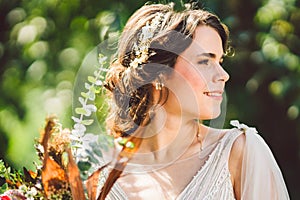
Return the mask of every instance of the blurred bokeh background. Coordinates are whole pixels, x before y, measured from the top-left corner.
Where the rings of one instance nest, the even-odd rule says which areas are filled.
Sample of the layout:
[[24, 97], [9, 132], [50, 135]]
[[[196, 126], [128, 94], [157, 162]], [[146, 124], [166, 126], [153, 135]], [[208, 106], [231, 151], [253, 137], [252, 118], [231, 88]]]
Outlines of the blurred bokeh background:
[[[33, 145], [35, 140], [39, 135], [39, 130], [44, 126], [44, 118], [49, 114], [55, 113], [66, 128], [72, 128], [72, 97], [73, 87], [77, 72], [85, 56], [99, 43], [112, 35], [119, 34], [129, 16], [147, 1], [125, 0], [29, 0], [25, 1], [17, 0], [0, 0], [0, 124], [0, 158], [17, 169], [33, 167], [33, 161], [37, 159]], [[298, 183], [300, 179], [299, 153], [300, 135], [300, 0], [253, 0], [249, 1], [227, 0], [204, 0], [199, 2], [199, 6], [217, 14], [230, 29], [231, 35], [231, 44], [235, 51], [235, 57], [225, 59], [224, 66], [231, 76], [226, 89], [228, 100], [225, 127], [230, 119], [237, 119], [251, 126], [255, 126], [271, 148], [283, 172], [292, 199], [300, 199], [300, 188]], [[175, 1], [179, 10], [181, 1]]]

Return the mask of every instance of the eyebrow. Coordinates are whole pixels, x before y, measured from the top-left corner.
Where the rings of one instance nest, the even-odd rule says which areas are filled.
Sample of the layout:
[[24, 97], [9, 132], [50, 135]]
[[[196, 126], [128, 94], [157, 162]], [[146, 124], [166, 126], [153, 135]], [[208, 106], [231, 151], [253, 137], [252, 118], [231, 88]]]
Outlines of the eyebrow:
[[216, 58], [216, 54], [212, 53], [202, 53], [196, 56], [199, 57], [203, 57], [201, 56], [212, 58]]

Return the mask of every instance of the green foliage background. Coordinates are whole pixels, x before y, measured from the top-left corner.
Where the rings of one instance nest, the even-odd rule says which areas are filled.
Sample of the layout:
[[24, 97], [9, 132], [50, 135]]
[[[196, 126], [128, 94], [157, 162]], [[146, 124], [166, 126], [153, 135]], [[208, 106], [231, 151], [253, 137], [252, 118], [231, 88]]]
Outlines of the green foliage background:
[[[82, 61], [87, 54], [98, 44], [109, 36], [119, 33], [129, 16], [147, 1], [124, 0], [126, 1], [110, 0], [0, 0], [0, 95], [0, 157], [16, 168], [27, 167], [32, 167], [33, 160], [37, 159], [33, 146], [34, 139], [39, 136], [39, 130], [43, 127], [44, 119], [47, 115], [53, 113], [57, 114], [65, 127], [71, 127], [72, 103], [72, 95], [75, 78]], [[299, 113], [300, 105], [300, 15], [299, 0], [258, 0], [246, 1], [230, 0], [226, 1], [218, 0], [202, 0], [199, 5], [215, 13], [230, 27], [232, 44], [235, 50], [235, 56], [226, 60], [224, 66], [231, 76], [226, 88], [228, 99], [226, 118], [227, 125], [230, 119], [237, 119], [251, 126], [256, 126], [259, 131], [271, 148], [283, 172], [292, 199], [300, 199], [300, 191], [297, 183], [300, 177], [299, 169], [300, 117]]]

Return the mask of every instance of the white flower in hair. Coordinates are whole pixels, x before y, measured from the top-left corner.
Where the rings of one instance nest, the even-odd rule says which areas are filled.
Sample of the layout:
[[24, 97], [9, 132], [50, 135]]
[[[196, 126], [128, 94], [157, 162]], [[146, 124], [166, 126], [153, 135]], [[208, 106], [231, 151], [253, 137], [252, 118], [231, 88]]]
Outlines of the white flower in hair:
[[130, 63], [130, 67], [137, 68], [139, 64], [142, 64], [138, 62], [140, 61], [136, 58], [137, 59], [135, 59]]
[[142, 39], [141, 37], [142, 41], [145, 41], [152, 38], [153, 36], [153, 26], [152, 28], [149, 24], [149, 22], [147, 22], [146, 27], [145, 25], [142, 29], [142, 35], [141, 33]]
[[148, 21], [144, 27], [142, 27], [141, 33], [139, 37], [138, 44], [135, 43], [133, 47], [133, 49], [135, 52], [135, 56], [136, 56], [130, 63], [130, 67], [136, 68], [140, 66], [139, 65], [144, 63], [148, 60], [149, 56], [149, 52], [148, 50], [150, 46], [150, 42], [152, 37], [153, 39], [155, 32], [155, 30], [159, 27], [161, 23], [163, 18], [163, 14], [159, 13], [158, 13], [156, 17], [151, 21], [151, 23]]

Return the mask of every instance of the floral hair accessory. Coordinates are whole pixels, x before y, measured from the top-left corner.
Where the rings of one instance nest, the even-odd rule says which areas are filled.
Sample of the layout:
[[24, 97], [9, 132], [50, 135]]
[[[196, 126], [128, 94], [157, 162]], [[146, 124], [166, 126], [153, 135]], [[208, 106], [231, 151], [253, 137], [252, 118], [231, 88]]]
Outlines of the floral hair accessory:
[[149, 54], [150, 41], [154, 36], [155, 32], [157, 29], [161, 24], [163, 20], [163, 15], [162, 13], [158, 13], [156, 17], [150, 22], [148, 21], [144, 27], [142, 27], [142, 31], [139, 37], [138, 44], [136, 43], [134, 44], [133, 49], [135, 53], [135, 57], [130, 63], [130, 67], [136, 68], [140, 66], [141, 64], [146, 63], [147, 59], [148, 61], [149, 56], [156, 54], [154, 53]]

